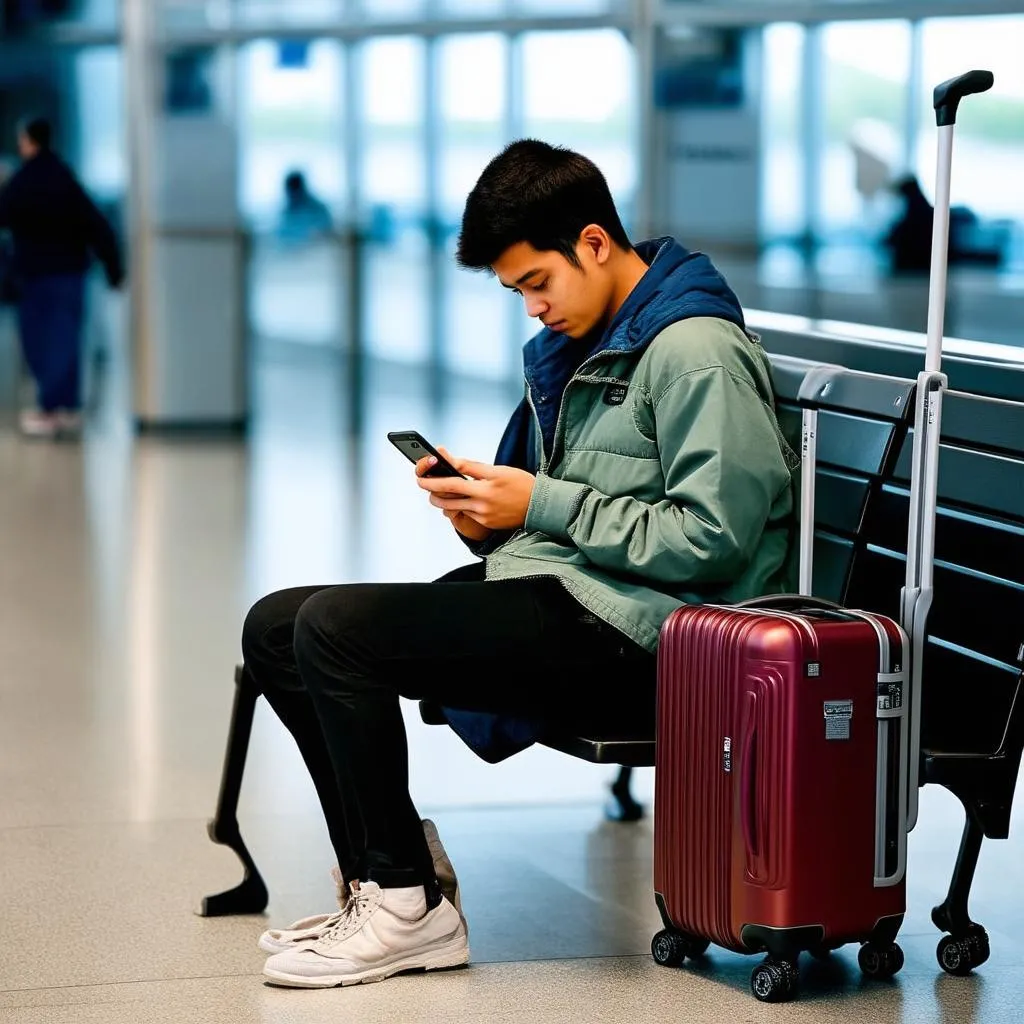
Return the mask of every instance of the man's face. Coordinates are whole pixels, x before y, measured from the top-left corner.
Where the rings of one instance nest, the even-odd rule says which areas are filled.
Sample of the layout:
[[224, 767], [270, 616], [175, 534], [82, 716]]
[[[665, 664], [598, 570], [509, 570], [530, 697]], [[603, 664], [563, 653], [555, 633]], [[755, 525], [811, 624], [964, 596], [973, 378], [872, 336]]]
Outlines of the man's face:
[[539, 251], [527, 242], [519, 242], [506, 249], [491, 267], [501, 284], [521, 294], [528, 315], [537, 318], [546, 326], [576, 339], [582, 338], [603, 320], [611, 297], [611, 285], [587, 245], [579, 244], [576, 249], [583, 267], [576, 267], [557, 251]]
[[18, 132], [17, 142], [19, 154], [23, 160], [28, 160], [34, 157], [38, 153], [38, 148], [29, 136], [24, 132]]

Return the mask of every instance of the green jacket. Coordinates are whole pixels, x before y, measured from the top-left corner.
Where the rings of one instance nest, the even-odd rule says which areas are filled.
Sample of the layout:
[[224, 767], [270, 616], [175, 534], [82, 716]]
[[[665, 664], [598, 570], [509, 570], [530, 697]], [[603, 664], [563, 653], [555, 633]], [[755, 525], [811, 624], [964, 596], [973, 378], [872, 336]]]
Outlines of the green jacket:
[[537, 477], [525, 524], [486, 558], [486, 578], [494, 580], [556, 575], [582, 605], [653, 653], [657, 647], [660, 627], [671, 612], [685, 603], [732, 602], [789, 588], [788, 556], [794, 521], [794, 473], [799, 460], [782, 436], [776, 417], [768, 360], [759, 343], [735, 324], [717, 317], [698, 316], [669, 323], [642, 349], [613, 345], [587, 358], [565, 387], [548, 459], [543, 449], [541, 423], [534, 406]]

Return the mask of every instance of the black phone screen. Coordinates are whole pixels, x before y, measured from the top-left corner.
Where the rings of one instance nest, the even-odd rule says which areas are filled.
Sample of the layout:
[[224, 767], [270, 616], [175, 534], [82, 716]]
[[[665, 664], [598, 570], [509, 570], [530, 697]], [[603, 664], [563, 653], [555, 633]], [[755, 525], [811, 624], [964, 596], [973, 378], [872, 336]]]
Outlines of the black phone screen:
[[388, 438], [395, 447], [414, 463], [428, 455], [433, 456], [438, 460], [437, 464], [423, 475], [430, 477], [448, 477], [452, 476], [461, 477], [460, 473], [438, 453], [436, 449], [431, 445], [417, 431], [397, 431], [388, 433]]

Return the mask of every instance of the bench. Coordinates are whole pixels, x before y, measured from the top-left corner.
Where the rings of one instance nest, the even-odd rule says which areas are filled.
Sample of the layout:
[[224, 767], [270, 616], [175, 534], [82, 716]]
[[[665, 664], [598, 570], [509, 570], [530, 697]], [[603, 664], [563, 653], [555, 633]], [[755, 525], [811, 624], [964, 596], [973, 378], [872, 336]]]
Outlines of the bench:
[[[923, 334], [866, 325], [824, 321], [757, 310], [747, 310], [747, 324], [759, 334], [764, 348], [772, 356], [783, 355], [838, 365], [866, 372], [915, 380], [924, 364], [925, 339]], [[942, 370], [946, 374], [951, 388], [968, 393], [1024, 402], [1024, 348], [1005, 344], [945, 338], [943, 348]]]

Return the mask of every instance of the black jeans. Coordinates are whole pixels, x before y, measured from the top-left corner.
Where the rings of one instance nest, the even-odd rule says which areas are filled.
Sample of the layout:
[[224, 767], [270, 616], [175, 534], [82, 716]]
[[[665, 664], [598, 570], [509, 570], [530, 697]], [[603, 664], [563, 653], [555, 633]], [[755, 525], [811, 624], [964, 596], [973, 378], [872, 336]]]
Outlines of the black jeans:
[[387, 888], [423, 884], [434, 892], [436, 883], [419, 816], [408, 792], [408, 750], [399, 697], [435, 700], [448, 707], [527, 715], [557, 722], [654, 722], [655, 658], [618, 631], [595, 619], [553, 577], [484, 582], [482, 562], [454, 571], [434, 583], [364, 584], [289, 589], [269, 595], [253, 606], [244, 624], [242, 642], [246, 670], [296, 741], [317, 790], [340, 869], [347, 880], [372, 880]]

